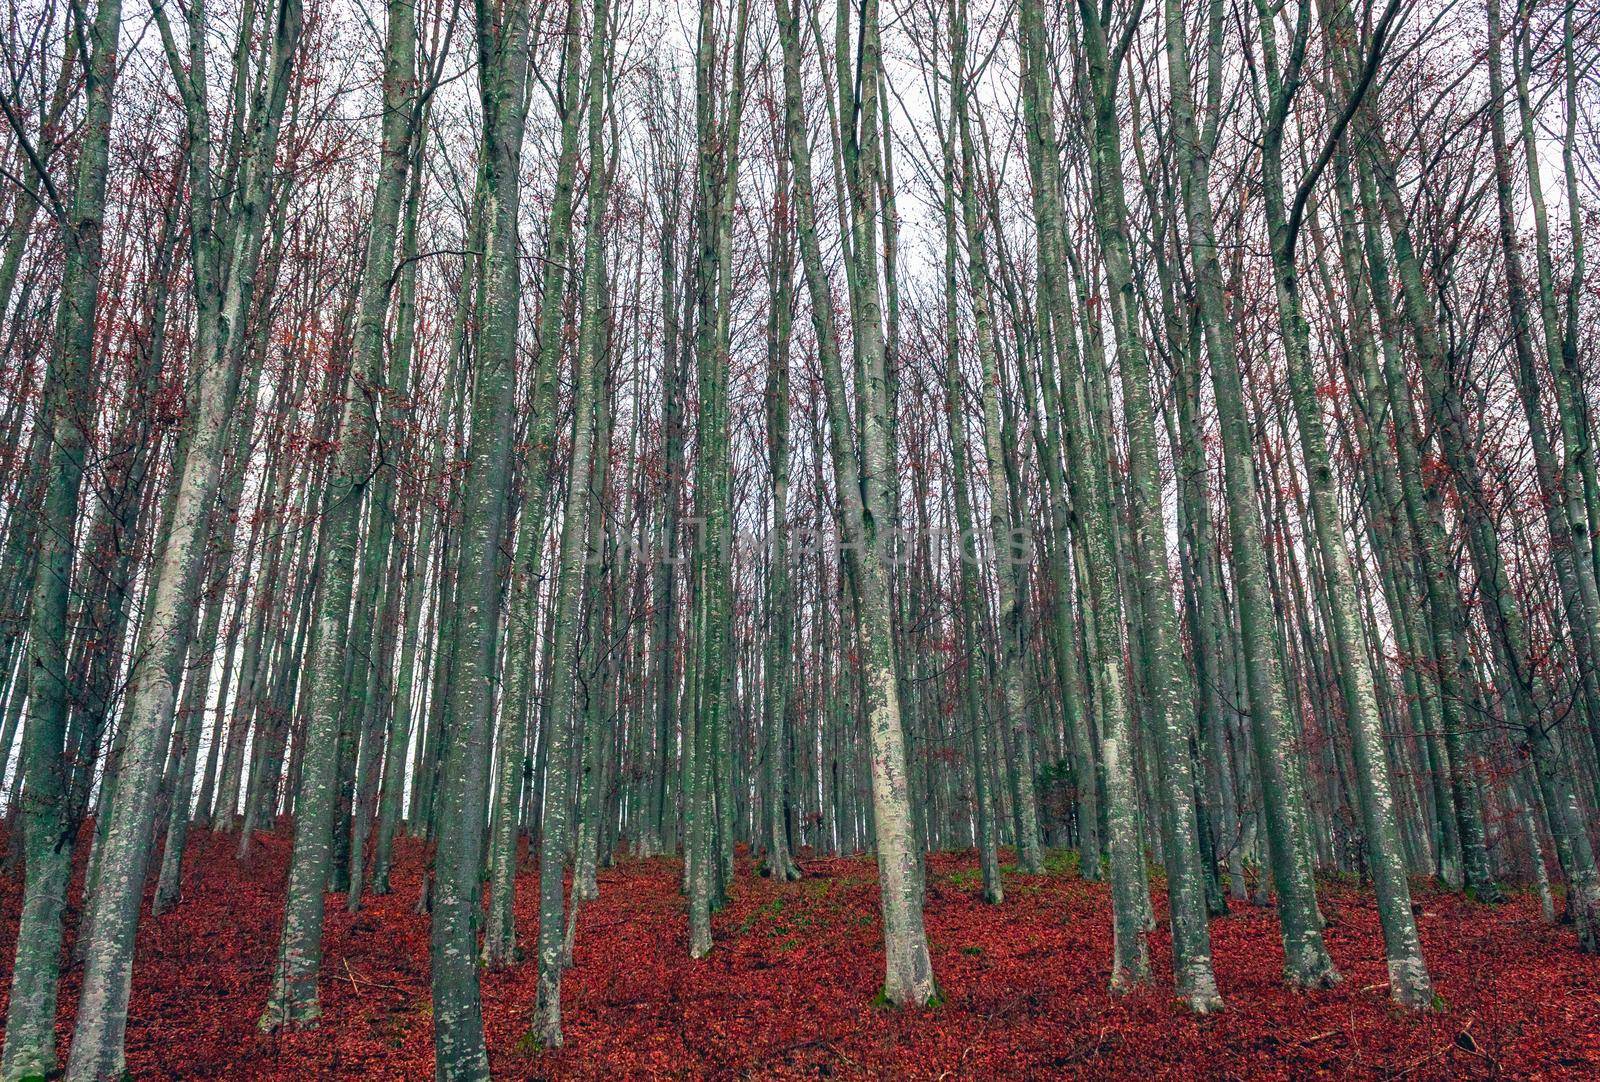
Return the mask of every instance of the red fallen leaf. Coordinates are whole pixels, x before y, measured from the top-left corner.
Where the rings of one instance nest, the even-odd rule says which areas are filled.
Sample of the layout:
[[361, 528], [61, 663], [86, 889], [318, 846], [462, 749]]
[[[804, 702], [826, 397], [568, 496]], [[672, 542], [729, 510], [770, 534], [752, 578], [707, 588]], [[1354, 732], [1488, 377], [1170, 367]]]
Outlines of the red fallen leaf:
[[[1329, 946], [1346, 979], [1333, 990], [1303, 994], [1283, 987], [1277, 924], [1272, 911], [1245, 905], [1211, 924], [1216, 973], [1228, 1010], [1197, 1020], [1174, 1004], [1163, 896], [1157, 891], [1151, 986], [1128, 997], [1109, 996], [1110, 910], [1107, 888], [1069, 875], [1008, 876], [1003, 905], [982, 903], [972, 854], [939, 854], [928, 859], [926, 923], [944, 1004], [931, 1010], [902, 1012], [874, 1007], [882, 968], [875, 864], [868, 857], [800, 859], [808, 877], [790, 885], [760, 878], [742, 852], [729, 906], [715, 917], [716, 948], [700, 963], [688, 960], [676, 860], [625, 860], [599, 874], [601, 897], [581, 910], [575, 963], [563, 986], [566, 1048], [537, 1054], [524, 1042], [535, 996], [532, 962], [482, 978], [485, 1026], [495, 1078], [702, 1076], [970, 1077], [1399, 1075], [1417, 1079], [1506, 1076], [1584, 1077], [1600, 1059], [1600, 968], [1575, 950], [1570, 931], [1544, 927], [1530, 896], [1489, 908], [1419, 886], [1420, 932], [1443, 1007], [1410, 1017], [1389, 1006], [1376, 910], [1365, 893], [1334, 883], [1322, 890]], [[427, 920], [413, 912], [423, 850], [404, 841], [391, 895], [370, 897], [359, 915], [328, 906], [319, 1030], [267, 1036], [255, 1028], [270, 980], [290, 838], [265, 834], [249, 862], [234, 861], [234, 837], [197, 832], [191, 843], [183, 904], [142, 926], [128, 1030], [128, 1063], [134, 1077], [273, 1078], [423, 1078], [432, 1070]], [[0, 876], [0, 958], [12, 957], [21, 884]], [[525, 945], [537, 930], [536, 875], [519, 883], [518, 926]], [[61, 1051], [70, 1033], [80, 971], [69, 967], [62, 987]]]

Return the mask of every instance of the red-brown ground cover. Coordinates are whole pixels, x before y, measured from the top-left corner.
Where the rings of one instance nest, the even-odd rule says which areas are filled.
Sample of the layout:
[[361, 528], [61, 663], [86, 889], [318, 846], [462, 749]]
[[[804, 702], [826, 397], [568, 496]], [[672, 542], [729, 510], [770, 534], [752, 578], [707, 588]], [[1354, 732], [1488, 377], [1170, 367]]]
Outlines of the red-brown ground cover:
[[[1303, 994], [1282, 987], [1276, 921], [1268, 910], [1246, 908], [1212, 924], [1216, 973], [1229, 1008], [1220, 1016], [1195, 1020], [1171, 1002], [1165, 932], [1151, 936], [1157, 981], [1151, 991], [1122, 999], [1109, 996], [1109, 903], [1106, 888], [1066, 874], [1008, 878], [1004, 905], [982, 904], [970, 855], [934, 857], [928, 869], [927, 927], [944, 1002], [926, 1011], [901, 1012], [874, 1004], [880, 973], [875, 871], [870, 859], [806, 860], [804, 881], [782, 886], [757, 877], [743, 859], [731, 903], [716, 919], [717, 948], [700, 963], [689, 961], [674, 860], [624, 861], [600, 874], [601, 898], [582, 909], [575, 961], [563, 988], [566, 1048], [540, 1053], [525, 1040], [534, 1001], [533, 963], [485, 976], [483, 990], [492, 1064], [498, 1078], [679, 1076], [980, 1077], [1595, 1077], [1600, 1074], [1600, 961], [1578, 955], [1570, 931], [1543, 927], [1531, 898], [1490, 909], [1441, 893], [1421, 892], [1421, 931], [1441, 1000], [1439, 1010], [1415, 1018], [1398, 1013], [1386, 1001], [1378, 921], [1370, 900], [1357, 890], [1330, 884], [1322, 893], [1331, 948], [1346, 980], [1332, 991]], [[233, 861], [234, 838], [199, 834], [193, 839], [183, 905], [142, 927], [127, 1043], [130, 1071], [139, 1078], [423, 1078], [431, 1073], [427, 919], [414, 913], [421, 853], [407, 846], [390, 896], [375, 897], [354, 917], [330, 896], [319, 1030], [266, 1036], [255, 1028], [271, 976], [289, 844], [285, 836], [266, 837], [246, 865]], [[0, 983], [13, 955], [20, 885], [7, 877], [0, 885]], [[525, 943], [536, 933], [535, 876], [528, 874], [519, 893], [518, 920]], [[65, 981], [60, 1035], [64, 1052], [78, 977], [75, 967]]]

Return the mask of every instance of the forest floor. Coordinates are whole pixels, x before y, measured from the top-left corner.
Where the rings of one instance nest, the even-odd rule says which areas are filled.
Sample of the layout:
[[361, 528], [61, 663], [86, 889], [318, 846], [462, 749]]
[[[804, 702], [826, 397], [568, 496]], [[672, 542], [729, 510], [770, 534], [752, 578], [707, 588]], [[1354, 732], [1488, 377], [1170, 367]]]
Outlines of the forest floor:
[[[1600, 1077], [1600, 961], [1578, 954], [1571, 931], [1541, 925], [1536, 900], [1523, 894], [1496, 908], [1420, 889], [1420, 929], [1439, 995], [1438, 1010], [1411, 1018], [1388, 1005], [1377, 913], [1367, 895], [1345, 884], [1326, 883], [1322, 895], [1330, 948], [1346, 979], [1334, 990], [1299, 994], [1283, 987], [1276, 920], [1270, 910], [1245, 906], [1212, 924], [1216, 974], [1228, 1009], [1204, 1020], [1189, 1016], [1172, 1001], [1166, 929], [1150, 936], [1155, 981], [1147, 993], [1109, 996], [1110, 916], [1107, 888], [1079, 880], [1059, 859], [1045, 876], [1007, 875], [1005, 904], [983, 904], [973, 856], [934, 856], [928, 867], [926, 923], [943, 1002], [925, 1011], [897, 1011], [875, 1003], [882, 976], [875, 866], [869, 858], [801, 860], [807, 878], [791, 885], [762, 880], [742, 857], [730, 904], [715, 919], [716, 947], [706, 960], [690, 962], [676, 860], [625, 860], [599, 874], [601, 897], [582, 908], [574, 964], [563, 985], [565, 1048], [541, 1053], [526, 1038], [536, 996], [533, 962], [484, 976], [483, 995], [491, 1062], [497, 1078], [746, 1077], [1402, 1077]], [[130, 1072], [138, 1078], [426, 1078], [432, 1069], [427, 920], [414, 912], [422, 853], [406, 844], [391, 893], [348, 915], [341, 896], [329, 896], [319, 1030], [266, 1036], [255, 1026], [270, 984], [290, 839], [266, 834], [243, 866], [233, 859], [234, 838], [198, 832], [191, 843], [183, 903], [169, 915], [142, 923], [127, 1039]], [[0, 885], [0, 1013], [14, 947], [21, 885], [7, 876]], [[524, 944], [536, 937], [536, 876], [528, 866], [519, 885], [518, 924]], [[80, 971], [72, 966], [64, 977], [60, 1038], [65, 1052]]]

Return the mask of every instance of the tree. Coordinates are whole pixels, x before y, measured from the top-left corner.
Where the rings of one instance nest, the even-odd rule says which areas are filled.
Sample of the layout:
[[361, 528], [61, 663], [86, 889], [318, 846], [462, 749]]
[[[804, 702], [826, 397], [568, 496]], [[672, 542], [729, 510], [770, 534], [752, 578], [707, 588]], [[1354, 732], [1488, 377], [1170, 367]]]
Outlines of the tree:
[[67, 608], [74, 553], [73, 539], [86, 456], [90, 450], [95, 408], [91, 371], [102, 256], [111, 117], [121, 21], [120, 0], [101, 0], [92, 27], [85, 62], [86, 111], [70, 207], [62, 202], [51, 176], [8, 103], [6, 114], [21, 145], [27, 148], [61, 234], [66, 256], [55, 334], [45, 381], [48, 429], [34, 437], [42, 453], [48, 448], [46, 481], [33, 570], [26, 664], [30, 708], [21, 753], [23, 827], [27, 871], [7, 1019], [2, 1071], [9, 1078], [48, 1073], [55, 1068], [55, 1023], [63, 913], [72, 858], [63, 771], [67, 694]]

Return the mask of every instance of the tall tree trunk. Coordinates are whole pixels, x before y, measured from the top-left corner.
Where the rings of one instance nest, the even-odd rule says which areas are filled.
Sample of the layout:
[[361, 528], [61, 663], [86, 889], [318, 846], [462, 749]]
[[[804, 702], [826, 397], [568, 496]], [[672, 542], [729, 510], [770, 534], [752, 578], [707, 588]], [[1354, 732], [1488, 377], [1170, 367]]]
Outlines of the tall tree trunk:
[[534, 398], [526, 497], [517, 542], [517, 562], [512, 581], [510, 641], [513, 653], [507, 664], [500, 737], [501, 747], [494, 799], [489, 858], [490, 914], [484, 941], [484, 958], [492, 969], [514, 961], [518, 953], [514, 915], [518, 804], [526, 724], [532, 697], [533, 652], [538, 615], [538, 570], [542, 552], [554, 454], [556, 397], [564, 345], [562, 326], [570, 245], [573, 189], [581, 112], [579, 31], [581, 20], [580, 0], [570, 0], [566, 16], [563, 52], [564, 77], [560, 104], [562, 125], [554, 196], [551, 209], [540, 307], [538, 367], [534, 373]]
[[520, 309], [520, 270], [517, 246], [521, 157], [530, 65], [530, 7], [524, 0], [480, 0], [477, 7], [480, 96], [483, 112], [482, 154], [485, 195], [484, 307], [480, 318], [467, 473], [462, 504], [458, 616], [450, 693], [450, 721], [440, 759], [431, 958], [436, 1076], [442, 1079], [488, 1078], [479, 982], [477, 932], [480, 921], [484, 839], [488, 801], [498, 629], [501, 609], [500, 558], [509, 483], [516, 351]]
[[102, 260], [112, 104], [121, 21], [121, 0], [101, 0], [92, 27], [86, 65], [87, 100], [71, 207], [56, 206], [66, 255], [50, 366], [45, 378], [46, 414], [34, 436], [38, 447], [50, 447], [47, 478], [37, 531], [26, 664], [29, 708], [19, 769], [24, 784], [21, 807], [26, 873], [7, 1016], [6, 1038], [1, 1069], [7, 1078], [51, 1075], [57, 1068], [55, 1030], [63, 914], [73, 851], [66, 806], [64, 742], [67, 713], [67, 610], [80, 491], [96, 415], [92, 372], [96, 313]]
[[766, 413], [772, 514], [767, 589], [767, 640], [763, 665], [765, 677], [763, 708], [765, 759], [767, 875], [781, 881], [793, 881], [802, 875], [790, 851], [788, 826], [790, 805], [788, 744], [795, 706], [792, 657], [795, 616], [791, 581], [790, 488], [790, 356], [794, 295], [794, 253], [788, 159], [778, 135], [777, 189], [774, 197], [767, 350]]
[[1038, 163], [1040, 182], [1034, 185], [1034, 211], [1038, 234], [1040, 289], [1050, 314], [1068, 465], [1068, 484], [1082, 558], [1081, 595], [1087, 598], [1084, 614], [1092, 694], [1097, 704], [1105, 803], [1104, 814], [1112, 893], [1114, 945], [1111, 985], [1114, 991], [1129, 991], [1148, 981], [1147, 910], [1137, 818], [1137, 801], [1114, 553], [1114, 539], [1104, 474], [1097, 462], [1074, 321], [1069, 306], [1071, 298], [1066, 226], [1061, 204], [1062, 180], [1053, 106], [1053, 76], [1039, 3], [1025, 0], [1020, 9], [1026, 70], [1024, 104], [1028, 112], [1030, 153]]
[[1110, 308], [1117, 348], [1128, 443], [1128, 474], [1134, 565], [1138, 579], [1139, 613], [1148, 655], [1150, 718], [1156, 745], [1161, 833], [1166, 857], [1175, 969], [1179, 993], [1193, 1010], [1203, 1014], [1221, 1007], [1213, 976], [1194, 799], [1195, 789], [1189, 739], [1194, 699], [1183, 658], [1168, 577], [1159, 465], [1157, 461], [1150, 370], [1139, 330], [1128, 245], [1116, 87], [1122, 49], [1110, 50], [1103, 28], [1087, 4], [1079, 4], [1084, 11], [1084, 45], [1095, 101], [1091, 158], [1096, 204], [1096, 221], [1110, 292]]
[[[1326, 583], [1333, 650], [1339, 666], [1356, 775], [1356, 790], [1368, 847], [1368, 867], [1374, 883], [1385, 942], [1391, 997], [1411, 1010], [1432, 1006], [1433, 995], [1414, 919], [1406, 869], [1383, 750], [1384, 735], [1374, 689], [1374, 679], [1362, 635], [1355, 577], [1340, 517], [1326, 431], [1320, 409], [1310, 355], [1310, 328], [1303, 313], [1295, 254], [1298, 219], [1291, 223], [1282, 174], [1282, 135], [1290, 102], [1298, 88], [1310, 5], [1303, 2], [1293, 55], [1280, 73], [1272, 19], [1258, 7], [1270, 101], [1263, 147], [1263, 195], [1291, 398], [1299, 429], [1303, 459], [1309, 483], [1312, 527]], [[1366, 87], [1345, 86], [1343, 92], [1357, 104]], [[1304, 191], [1314, 173], [1300, 182]]]
[[883, 413], [883, 345], [874, 236], [878, 186], [878, 107], [880, 50], [877, 0], [868, 0], [861, 13], [861, 143], [851, 189], [857, 236], [852, 237], [852, 309], [858, 313], [854, 342], [868, 372], [869, 397], [862, 403], [864, 464], [858, 464], [845, 399], [837, 329], [818, 239], [808, 135], [802, 109], [798, 23], [787, 0], [775, 0], [782, 44], [786, 127], [797, 195], [798, 233], [822, 364], [836, 489], [845, 540], [860, 547], [861, 558], [855, 562], [860, 636], [863, 650], [875, 828], [886, 953], [885, 999], [900, 1006], [923, 1006], [936, 992], [923, 924], [919, 856], [912, 845], [903, 732], [901, 726], [886, 571], [881, 559], [883, 539], [874, 532], [884, 513], [883, 484], [890, 467]]
[[[990, 545], [998, 597], [998, 676], [1002, 722], [1011, 732], [1018, 856], [1023, 870], [1034, 875], [1042, 871], [1037, 807], [1034, 790], [1035, 771], [1026, 708], [1025, 675], [1022, 668], [1023, 620], [1018, 564], [1031, 556], [1031, 543], [1023, 539], [1019, 553], [1019, 540], [1012, 532], [1011, 500], [1005, 468], [999, 399], [1002, 393], [990, 305], [987, 249], [984, 228], [977, 209], [977, 174], [966, 81], [959, 70], [953, 75], [952, 108], [956, 119], [964, 181], [961, 187], [962, 220], [968, 248], [968, 272], [981, 372], [985, 454], [990, 492]], [[968, 16], [963, 2], [955, 11], [952, 50], [958, 59], [965, 57]]]
[[592, 428], [599, 354], [603, 260], [602, 235], [608, 195], [605, 164], [604, 124], [609, 76], [609, 0], [594, 0], [590, 33], [587, 138], [590, 179], [587, 200], [575, 383], [574, 432], [553, 592], [554, 634], [551, 655], [549, 706], [542, 717], [549, 730], [544, 801], [540, 835], [540, 911], [536, 1035], [545, 1048], [562, 1045], [560, 985], [564, 963], [565, 867], [572, 831], [573, 798], [571, 790], [572, 710], [577, 682], [579, 593], [591, 514]]
[[124, 1034], [139, 910], [145, 881], [161, 769], [166, 758], [181, 664], [188, 651], [213, 500], [216, 495], [225, 442], [238, 394], [244, 351], [251, 337], [245, 334], [271, 194], [272, 168], [302, 24], [300, 0], [283, 0], [276, 13], [268, 66], [255, 92], [251, 134], [234, 211], [226, 290], [222, 291], [215, 337], [198, 335], [193, 361], [199, 370], [188, 448], [176, 486], [170, 532], [163, 541], [140, 632], [140, 666], [130, 698], [116, 788], [108, 807], [109, 824], [98, 863], [100, 871], [87, 915], [90, 930], [79, 1009], [68, 1064], [68, 1078], [85, 1080], [120, 1075], [124, 1070]]
[[[984, 900], [994, 905], [1003, 901], [1004, 890], [1000, 869], [995, 803], [991, 789], [989, 762], [994, 748], [980, 697], [975, 629], [979, 602], [976, 569], [968, 554], [969, 539], [975, 541], [960, 343], [958, 238], [956, 182], [957, 129], [956, 114], [952, 109], [944, 139], [945, 309], [944, 411], [950, 446], [950, 471], [956, 523], [957, 598], [953, 607], [954, 635], [963, 652], [957, 676], [960, 695], [958, 702], [963, 715], [958, 724], [968, 732], [967, 750], [973, 785], [974, 825]], [[959, 88], [964, 78], [965, 48], [952, 49], [952, 83]], [[953, 31], [956, 8], [952, 6]]]

